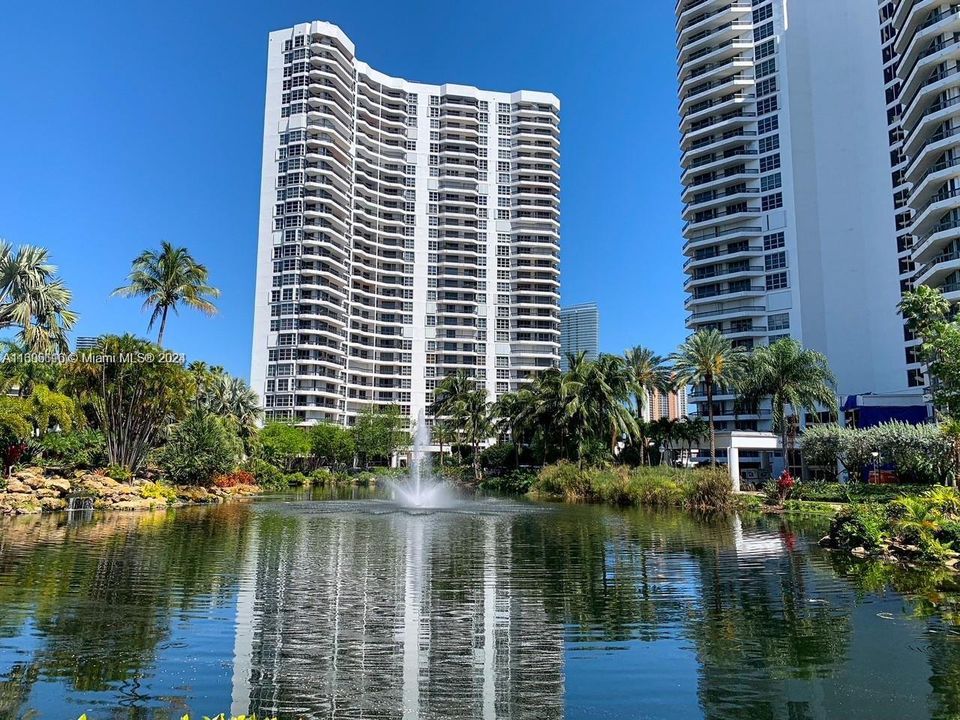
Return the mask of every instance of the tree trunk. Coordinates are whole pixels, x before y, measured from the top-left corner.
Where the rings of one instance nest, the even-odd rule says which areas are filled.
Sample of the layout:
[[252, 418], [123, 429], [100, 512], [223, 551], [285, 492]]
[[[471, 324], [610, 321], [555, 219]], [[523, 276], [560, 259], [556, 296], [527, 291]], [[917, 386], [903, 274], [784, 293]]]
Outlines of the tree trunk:
[[164, 306], [161, 317], [161, 321], [158, 334], [157, 345], [162, 347], [163, 336], [164, 334], [168, 311], [168, 306]]
[[716, 444], [713, 399], [713, 385], [712, 376], [707, 378], [707, 391], [708, 413], [710, 438], [711, 456], [711, 467], [716, 468]]
[[444, 466], [443, 443], [441, 439], [438, 443], [439, 447], [439, 460], [440, 468]]
[[777, 408], [775, 414], [782, 418], [781, 439], [784, 464], [784, 470], [789, 472], [790, 464], [790, 459], [789, 454], [790, 450], [789, 431], [789, 425], [786, 414], [785, 406], [781, 408]]

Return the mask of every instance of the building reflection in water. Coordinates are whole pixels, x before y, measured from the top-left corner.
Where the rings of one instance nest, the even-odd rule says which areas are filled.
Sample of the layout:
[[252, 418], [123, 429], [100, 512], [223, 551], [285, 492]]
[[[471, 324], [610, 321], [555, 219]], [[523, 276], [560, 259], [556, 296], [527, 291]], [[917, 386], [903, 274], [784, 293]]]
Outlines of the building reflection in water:
[[254, 521], [237, 603], [232, 712], [285, 717], [429, 718], [452, 717], [562, 719], [564, 712], [564, 649], [562, 624], [548, 621], [543, 587], [511, 576], [512, 518], [508, 515], [429, 515], [348, 513], [263, 515]]

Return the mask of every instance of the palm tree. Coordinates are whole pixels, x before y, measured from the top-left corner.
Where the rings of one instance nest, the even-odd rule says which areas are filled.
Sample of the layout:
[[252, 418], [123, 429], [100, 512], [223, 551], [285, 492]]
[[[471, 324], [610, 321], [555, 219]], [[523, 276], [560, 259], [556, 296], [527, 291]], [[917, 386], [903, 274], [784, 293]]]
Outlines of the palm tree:
[[678, 430], [679, 422], [675, 419], [663, 417], [651, 423], [651, 432], [659, 441], [663, 449], [661, 453], [660, 464], [663, 465], [664, 461], [672, 450], [674, 441], [678, 438], [680, 431]]
[[20, 398], [30, 396], [34, 388], [41, 385], [51, 388], [56, 388], [61, 372], [61, 365], [57, 363], [43, 362], [32, 358], [28, 348], [11, 340], [1, 340], [0, 345], [0, 391], [7, 395], [14, 393]]
[[734, 345], [716, 329], [699, 331], [688, 338], [671, 357], [673, 363], [678, 385], [695, 384], [704, 384], [706, 388], [711, 452], [711, 465], [716, 467], [716, 437], [713, 400], [715, 388], [723, 390], [734, 385], [740, 380], [743, 361], [743, 352]]
[[519, 466], [521, 447], [536, 428], [535, 417], [537, 402], [534, 392], [527, 386], [517, 391], [503, 395], [493, 406], [492, 413], [495, 420], [495, 427], [504, 442], [508, 436], [513, 445], [516, 465]]
[[686, 443], [687, 453], [687, 460], [691, 458], [693, 445], [697, 444], [705, 438], [708, 434], [708, 427], [706, 421], [701, 417], [690, 417], [688, 416], [678, 423], [677, 428], [679, 439]]
[[636, 346], [625, 353], [624, 358], [632, 376], [635, 387], [636, 409], [638, 417], [642, 416], [648, 395], [654, 391], [665, 393], [673, 389], [672, 374], [664, 359], [649, 349], [641, 346]]
[[112, 294], [127, 297], [144, 297], [143, 309], [153, 308], [147, 330], [151, 330], [155, 322], [160, 321], [157, 342], [161, 346], [169, 311], [178, 312], [178, 305], [182, 304], [212, 316], [218, 310], [210, 299], [219, 297], [220, 291], [209, 284], [209, 274], [207, 268], [195, 260], [186, 248], [177, 248], [165, 240], [159, 252], [148, 250], [140, 254], [133, 262], [128, 285], [117, 288]]
[[610, 430], [610, 454], [615, 455], [618, 439], [622, 436], [634, 437], [638, 434], [636, 419], [627, 407], [631, 394], [635, 394], [636, 388], [634, 377], [624, 358], [615, 355], [601, 354], [594, 364], [597, 389], [597, 401], [599, 405], [599, 414], [606, 418], [606, 423]]
[[260, 417], [260, 400], [256, 392], [252, 390], [244, 379], [224, 374], [218, 377], [214, 389], [212, 409], [216, 414], [233, 418], [237, 423], [242, 436], [252, 434], [256, 430]]
[[458, 403], [457, 414], [461, 417], [463, 424], [464, 439], [472, 446], [472, 461], [475, 481], [479, 482], [481, 478], [480, 453], [479, 447], [481, 443], [489, 439], [493, 431], [491, 409], [490, 405], [487, 401], [487, 390], [481, 387], [468, 393]]
[[531, 442], [539, 439], [542, 452], [542, 459], [545, 465], [551, 449], [556, 449], [559, 456], [567, 458], [569, 430], [565, 412], [565, 401], [563, 393], [564, 378], [566, 374], [553, 367], [538, 374], [529, 388], [529, 394], [523, 397], [530, 405], [525, 411], [526, 417], [525, 421], [530, 430]]
[[576, 449], [579, 465], [583, 463], [585, 452], [592, 441], [601, 440], [605, 429], [608, 433], [611, 453], [615, 452], [619, 435], [637, 437], [638, 431], [636, 419], [627, 407], [627, 402], [633, 390], [633, 385], [630, 374], [623, 359], [612, 355], [602, 355], [595, 361], [587, 361], [585, 353], [570, 356], [569, 370], [560, 377], [560, 398], [567, 427]]
[[[455, 373], [447, 376], [438, 384], [434, 391], [434, 400], [427, 411], [436, 419], [447, 417], [452, 419], [455, 423], [451, 427], [452, 435], [456, 436], [456, 428], [463, 426], [459, 422], [458, 412], [467, 396], [478, 388], [473, 378], [464, 370], [460, 370]], [[442, 459], [443, 451], [443, 443], [439, 442], [439, 451]]]
[[771, 398], [774, 427], [781, 432], [785, 465], [787, 465], [794, 435], [786, 410], [789, 405], [797, 419], [802, 411], [816, 412], [822, 406], [833, 412], [837, 412], [837, 401], [834, 376], [824, 355], [818, 352], [804, 348], [794, 338], [783, 338], [768, 346], [756, 348], [750, 362], [751, 385], [755, 383], [758, 395]]
[[0, 241], [0, 327], [20, 327], [17, 337], [18, 343], [35, 353], [46, 353], [52, 350], [64, 352], [68, 349], [67, 332], [76, 324], [77, 314], [69, 309], [72, 297], [71, 293], [56, 275], [57, 267], [50, 263], [48, 251], [42, 248], [25, 245], [14, 251], [7, 242]]
[[439, 444], [439, 463], [442, 468], [444, 465], [444, 458], [443, 447], [446, 442], [452, 441], [453, 435], [453, 428], [448, 422], [441, 419], [436, 419], [433, 424], [431, 430], [431, 438]]

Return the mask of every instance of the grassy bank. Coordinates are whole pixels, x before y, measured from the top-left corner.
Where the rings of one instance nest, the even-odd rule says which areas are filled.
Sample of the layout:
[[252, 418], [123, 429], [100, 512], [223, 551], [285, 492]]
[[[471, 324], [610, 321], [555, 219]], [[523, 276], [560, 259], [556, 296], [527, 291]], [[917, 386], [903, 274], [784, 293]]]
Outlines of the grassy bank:
[[599, 502], [622, 506], [682, 507], [693, 509], [723, 511], [731, 509], [734, 503], [728, 473], [723, 469], [678, 470], [664, 467], [643, 467], [633, 468], [619, 467], [581, 468], [571, 463], [562, 462], [542, 468], [531, 489], [534, 494], [574, 502]]

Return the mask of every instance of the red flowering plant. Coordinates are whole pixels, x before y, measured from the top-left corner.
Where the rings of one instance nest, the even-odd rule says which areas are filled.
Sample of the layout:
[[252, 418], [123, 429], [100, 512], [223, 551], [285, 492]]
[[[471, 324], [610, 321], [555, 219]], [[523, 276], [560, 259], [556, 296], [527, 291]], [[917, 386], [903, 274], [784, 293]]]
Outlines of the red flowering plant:
[[778, 478], [776, 484], [779, 500], [781, 504], [788, 499], [792, 492], [795, 485], [795, 481], [789, 470], [785, 469]]

